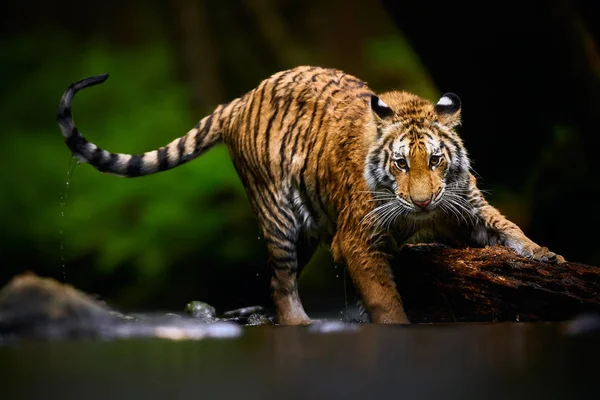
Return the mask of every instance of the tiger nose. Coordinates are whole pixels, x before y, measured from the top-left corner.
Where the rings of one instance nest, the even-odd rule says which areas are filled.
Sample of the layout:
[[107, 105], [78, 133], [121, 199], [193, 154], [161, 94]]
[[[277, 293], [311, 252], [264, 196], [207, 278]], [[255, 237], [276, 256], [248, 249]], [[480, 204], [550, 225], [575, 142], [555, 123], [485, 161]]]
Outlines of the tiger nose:
[[430, 199], [427, 199], [422, 201], [418, 201], [413, 199], [413, 203], [419, 207], [425, 209], [430, 203]]

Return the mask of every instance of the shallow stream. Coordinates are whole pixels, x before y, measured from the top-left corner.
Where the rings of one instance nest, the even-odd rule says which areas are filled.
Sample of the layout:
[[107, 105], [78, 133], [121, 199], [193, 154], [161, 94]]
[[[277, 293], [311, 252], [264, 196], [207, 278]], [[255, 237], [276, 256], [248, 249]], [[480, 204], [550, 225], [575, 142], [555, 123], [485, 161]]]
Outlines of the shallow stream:
[[59, 398], [96, 399], [131, 398], [156, 399], [186, 398], [217, 399], [313, 398], [376, 399], [385, 397], [420, 399], [442, 398], [447, 399], [549, 399], [600, 398], [600, 382], [599, 375], [600, 343], [597, 336], [569, 335], [562, 323], [465, 323], [392, 326], [331, 322], [304, 327], [257, 326], [241, 328], [238, 333], [225, 338], [207, 338], [195, 340], [137, 339], [21, 342], [18, 346], [0, 346], [0, 380], [4, 399]]

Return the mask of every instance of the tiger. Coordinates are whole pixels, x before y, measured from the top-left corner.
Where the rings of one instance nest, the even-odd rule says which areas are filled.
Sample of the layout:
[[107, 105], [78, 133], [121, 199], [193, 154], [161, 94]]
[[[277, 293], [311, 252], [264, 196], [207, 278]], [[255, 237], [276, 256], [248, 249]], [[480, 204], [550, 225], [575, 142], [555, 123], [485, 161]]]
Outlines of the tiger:
[[467, 151], [457, 130], [461, 122], [462, 100], [454, 93], [444, 93], [436, 103], [400, 89], [376, 94], [365, 81], [338, 69], [304, 65], [275, 73], [239, 98], [219, 105], [184, 135], [157, 149], [139, 154], [110, 153], [85, 139], [74, 124], [71, 111], [72, 98], [79, 90], [106, 82], [108, 74], [85, 78], [70, 85], [60, 100], [57, 117], [64, 140], [73, 157], [103, 172], [125, 177], [139, 177], [173, 169], [198, 157], [217, 143], [224, 142], [259, 225], [266, 247], [270, 272], [270, 289], [277, 323], [281, 325], [307, 325], [313, 322], [304, 310], [298, 291], [298, 276], [319, 244], [327, 245], [335, 263], [345, 267], [372, 324], [409, 324], [408, 318], [391, 269], [389, 243], [432, 242], [450, 242], [470, 246], [501, 245], [524, 257], [546, 262], [564, 262], [564, 258], [528, 238], [521, 229], [488, 203], [478, 186]]

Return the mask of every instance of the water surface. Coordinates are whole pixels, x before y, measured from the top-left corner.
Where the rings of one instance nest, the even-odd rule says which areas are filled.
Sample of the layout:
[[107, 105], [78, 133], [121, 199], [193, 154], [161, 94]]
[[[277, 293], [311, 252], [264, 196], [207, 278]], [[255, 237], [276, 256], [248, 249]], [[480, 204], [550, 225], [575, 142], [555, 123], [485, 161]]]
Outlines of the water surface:
[[567, 336], [562, 325], [555, 323], [508, 323], [466, 324], [457, 323], [407, 326], [354, 325], [349, 329], [341, 329], [339, 324], [304, 327], [261, 326], [244, 328], [241, 336], [235, 338], [180, 341], [149, 339], [89, 341], [30, 342], [0, 348], [0, 360], [2, 392], [10, 399], [55, 398], [83, 398], [98, 399], [131, 398], [156, 399], [187, 398], [209, 399], [324, 398], [363, 399], [367, 398], [448, 399], [549, 399], [600, 398], [600, 342], [597, 336]]

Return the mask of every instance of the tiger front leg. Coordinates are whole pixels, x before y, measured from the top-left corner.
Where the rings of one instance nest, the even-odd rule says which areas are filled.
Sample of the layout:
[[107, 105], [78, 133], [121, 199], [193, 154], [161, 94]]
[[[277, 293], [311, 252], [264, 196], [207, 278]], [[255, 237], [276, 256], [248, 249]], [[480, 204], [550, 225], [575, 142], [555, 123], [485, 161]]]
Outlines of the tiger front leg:
[[367, 239], [361, 234], [355, 234], [339, 229], [332, 242], [332, 251], [335, 262], [341, 262], [345, 264], [355, 287], [361, 297], [364, 304], [371, 317], [372, 322], [388, 324], [405, 324], [410, 323], [405, 313], [400, 295], [397, 290], [391, 269], [385, 255], [371, 247]]
[[521, 229], [515, 224], [502, 215], [497, 209], [485, 202], [478, 210], [479, 221], [474, 228], [472, 238], [481, 245], [489, 245], [500, 244], [513, 250], [519, 255], [539, 261], [560, 263], [566, 261], [563, 257], [551, 251], [546, 247], [540, 246], [527, 237]]

